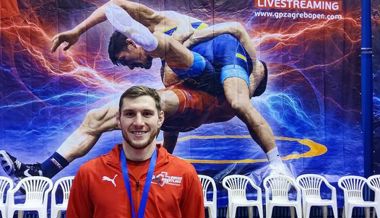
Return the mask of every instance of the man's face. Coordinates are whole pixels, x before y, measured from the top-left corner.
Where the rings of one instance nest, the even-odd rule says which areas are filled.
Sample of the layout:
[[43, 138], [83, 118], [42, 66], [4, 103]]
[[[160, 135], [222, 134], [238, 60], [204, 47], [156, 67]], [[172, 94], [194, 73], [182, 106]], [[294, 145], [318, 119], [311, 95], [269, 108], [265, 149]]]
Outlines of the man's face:
[[124, 66], [128, 66], [131, 69], [135, 69], [133, 68], [138, 67], [148, 69], [151, 67], [152, 63], [152, 57], [147, 54], [140, 46], [129, 44], [125, 49], [118, 54], [117, 55], [117, 62]]
[[153, 98], [149, 96], [143, 96], [135, 98], [123, 98], [123, 105], [120, 111], [119, 118], [118, 122], [122, 132], [122, 134], [126, 144], [136, 149], [143, 149], [149, 146], [149, 145], [156, 144], [155, 139], [160, 128], [162, 124], [164, 116], [163, 112], [158, 112]]

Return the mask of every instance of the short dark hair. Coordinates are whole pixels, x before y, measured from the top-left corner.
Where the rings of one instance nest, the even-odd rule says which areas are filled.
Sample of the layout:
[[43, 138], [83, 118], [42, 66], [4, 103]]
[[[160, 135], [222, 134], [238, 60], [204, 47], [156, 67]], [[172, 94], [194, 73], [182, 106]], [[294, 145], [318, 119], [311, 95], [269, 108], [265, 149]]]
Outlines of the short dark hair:
[[119, 65], [117, 57], [118, 54], [122, 51], [128, 46], [127, 39], [128, 38], [121, 33], [117, 31], [115, 31], [110, 38], [108, 49], [109, 57], [113, 64], [118, 65]]
[[128, 89], [121, 95], [119, 103], [119, 111], [121, 114], [121, 109], [123, 105], [123, 99], [126, 98], [135, 98], [143, 96], [149, 96], [153, 98], [155, 102], [156, 109], [157, 109], [159, 113], [161, 110], [161, 99], [158, 93], [155, 89], [140, 85], [138, 86], [133, 86]]

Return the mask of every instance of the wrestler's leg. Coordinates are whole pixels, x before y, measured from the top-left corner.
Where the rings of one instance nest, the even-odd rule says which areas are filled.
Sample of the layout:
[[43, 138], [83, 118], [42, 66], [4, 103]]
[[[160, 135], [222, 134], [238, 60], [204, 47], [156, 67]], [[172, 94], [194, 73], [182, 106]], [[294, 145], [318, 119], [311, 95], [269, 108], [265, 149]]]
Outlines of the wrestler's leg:
[[251, 135], [256, 142], [260, 145], [264, 152], [268, 152], [275, 147], [275, 142], [273, 133], [271, 129], [265, 120], [261, 115], [252, 105], [250, 101], [249, 95], [249, 91], [247, 85], [245, 81], [239, 78], [235, 77], [231, 77], [226, 79], [223, 84], [224, 92], [227, 100], [231, 106], [236, 112], [238, 117], [246, 124]]
[[170, 154], [173, 154], [175, 147], [176, 146], [179, 134], [179, 132], [169, 132], [165, 131], [163, 134], [164, 140], [163, 145], [167, 150]]
[[94, 109], [88, 112], [83, 122], [78, 129], [75, 130], [52, 155], [40, 164], [39, 163], [31, 164], [25, 164], [21, 162], [7, 152], [2, 150], [0, 153], [0, 157], [3, 168], [8, 175], [12, 177], [23, 178], [27, 176], [43, 176], [51, 178], [63, 169], [72, 161], [88, 153], [95, 144], [103, 132], [110, 131], [116, 129], [117, 127], [116, 117], [118, 112], [118, 105], [116, 101], [108, 104], [98, 109]]
[[252, 105], [249, 99], [249, 90], [247, 84], [243, 79], [235, 77], [231, 77], [224, 80], [223, 85], [225, 95], [227, 100], [235, 111], [237, 115], [246, 125], [252, 137], [262, 149], [266, 154], [270, 164], [270, 168], [274, 171], [284, 174], [291, 175], [291, 174], [287, 168], [283, 163], [278, 152], [275, 142], [274, 136], [272, 130], [266, 121], [262, 116]]
[[249, 76], [249, 93], [250, 97], [253, 97], [255, 92], [259, 86], [262, 81], [263, 81], [265, 76], [268, 76], [266, 75], [265, 74], [265, 68], [262, 62], [258, 61], [253, 65], [252, 73]]
[[[169, 118], [174, 115], [177, 111], [179, 106], [179, 100], [177, 96], [173, 91], [165, 89], [166, 90], [158, 90], [161, 100], [161, 107], [165, 114], [165, 118]], [[163, 146], [167, 149], [169, 153], [173, 153], [174, 150], [176, 145], [179, 133], [176, 131], [172, 132], [166, 131], [163, 134], [164, 141], [163, 142]]]
[[81, 157], [87, 154], [92, 148], [96, 143], [102, 133], [116, 129], [117, 127], [116, 117], [118, 113], [118, 105], [116, 101], [114, 101], [102, 107], [97, 109], [93, 109], [88, 112], [84, 120], [78, 129], [77, 129], [64, 141], [53, 155], [44, 161], [41, 165], [41, 170], [43, 175], [47, 177], [52, 177], [62, 170], [71, 162], [77, 158]]

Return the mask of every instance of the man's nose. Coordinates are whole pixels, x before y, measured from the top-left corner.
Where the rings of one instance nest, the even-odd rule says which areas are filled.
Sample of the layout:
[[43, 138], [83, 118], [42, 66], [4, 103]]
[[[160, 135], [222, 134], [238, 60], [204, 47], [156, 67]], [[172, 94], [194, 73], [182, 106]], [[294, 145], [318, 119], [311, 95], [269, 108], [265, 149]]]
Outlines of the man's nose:
[[139, 126], [143, 126], [144, 123], [143, 118], [141, 114], [137, 114], [134, 121], [134, 125]]

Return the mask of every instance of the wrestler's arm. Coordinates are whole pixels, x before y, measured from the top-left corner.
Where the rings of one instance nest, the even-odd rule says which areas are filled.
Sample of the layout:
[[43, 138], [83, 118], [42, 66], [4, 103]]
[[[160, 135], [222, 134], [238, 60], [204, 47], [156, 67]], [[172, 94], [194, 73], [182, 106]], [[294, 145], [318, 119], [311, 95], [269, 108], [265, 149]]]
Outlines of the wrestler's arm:
[[154, 37], [158, 40], [158, 45], [156, 49], [150, 52], [147, 52], [151, 57], [156, 58], [160, 58], [163, 60], [165, 60], [169, 67], [173, 69], [173, 68], [186, 69], [192, 65], [193, 61], [193, 55], [191, 51], [176, 40], [167, 35], [160, 32], [154, 32]]
[[195, 44], [217, 36], [219, 35], [228, 33], [234, 35], [240, 42], [247, 51], [252, 60], [256, 60], [256, 50], [251, 41], [251, 39], [248, 33], [244, 27], [243, 25], [238, 22], [227, 22], [223, 23], [217, 24], [210, 26], [204, 29], [195, 31], [191, 37], [183, 43], [187, 47], [188, 47]]
[[202, 21], [196, 18], [180, 13], [173, 11], [162, 11], [161, 14], [166, 17], [177, 22], [176, 26], [177, 28], [172, 35], [173, 38], [178, 41], [182, 43], [186, 40], [192, 35], [195, 30], [192, 26], [192, 23], [198, 22], [202, 22]]
[[164, 140], [163, 145], [167, 150], [168, 152], [172, 154], [174, 150], [178, 139], [179, 133], [177, 132], [169, 132], [165, 131], [163, 134]]
[[152, 31], [154, 31], [155, 25], [159, 23], [162, 17], [161, 15], [152, 9], [144, 5], [134, 2], [123, 0], [112, 0], [98, 8], [87, 18], [82, 22], [72, 29], [55, 35], [52, 39], [53, 44], [51, 48], [51, 52], [55, 52], [58, 47], [65, 42], [68, 44], [64, 47], [64, 51], [65, 50], [69, 49], [72, 45], [76, 43], [80, 36], [82, 34], [88, 30], [96, 25], [105, 21], [106, 19], [105, 13], [105, 9], [111, 2], [121, 7], [129, 13], [131, 17], [137, 20]]

